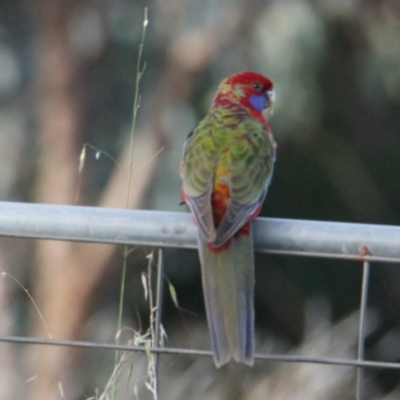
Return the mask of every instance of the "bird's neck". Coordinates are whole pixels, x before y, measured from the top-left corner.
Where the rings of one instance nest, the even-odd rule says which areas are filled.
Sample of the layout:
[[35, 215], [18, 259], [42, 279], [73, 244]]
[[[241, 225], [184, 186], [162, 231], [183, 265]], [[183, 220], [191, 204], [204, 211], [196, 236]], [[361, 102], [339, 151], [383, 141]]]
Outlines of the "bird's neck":
[[224, 97], [216, 97], [209, 111], [209, 114], [213, 114], [218, 117], [219, 116], [223, 117], [225, 121], [227, 118], [239, 121], [246, 118], [255, 118], [264, 126], [267, 131], [271, 131], [269, 125], [262, 112], [256, 110], [249, 104], [248, 106], [245, 102], [235, 101], [231, 101], [231, 99]]

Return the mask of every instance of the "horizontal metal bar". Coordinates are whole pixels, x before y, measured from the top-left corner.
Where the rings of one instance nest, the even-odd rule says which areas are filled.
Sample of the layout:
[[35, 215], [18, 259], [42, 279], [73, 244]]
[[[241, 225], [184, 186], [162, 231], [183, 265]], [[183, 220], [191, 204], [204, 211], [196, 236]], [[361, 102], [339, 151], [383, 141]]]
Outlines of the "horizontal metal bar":
[[[105, 243], [133, 244], [146, 246], [192, 248], [196, 248], [196, 228], [189, 213], [183, 213], [73, 206], [0, 202], [0, 236], [79, 241]], [[258, 218], [254, 223], [255, 249], [260, 252], [295, 255], [300, 255], [378, 261], [400, 262], [400, 227], [391, 226], [315, 221], [262, 218]]]
[[[35, 345], [44, 345], [83, 348], [101, 350], [114, 350], [147, 353], [148, 352], [159, 354], [186, 355], [212, 357], [212, 351], [191, 349], [164, 347], [160, 348], [151, 347], [143, 345], [119, 345], [107, 343], [98, 343], [82, 341], [75, 341], [51, 339], [13, 336], [0, 336], [0, 342], [15, 343]], [[258, 353], [254, 356], [256, 360], [307, 363], [321, 364], [342, 366], [357, 367], [391, 369], [400, 369], [400, 363], [377, 361], [373, 361], [325, 357], [294, 355], [268, 354], [262, 354]]]

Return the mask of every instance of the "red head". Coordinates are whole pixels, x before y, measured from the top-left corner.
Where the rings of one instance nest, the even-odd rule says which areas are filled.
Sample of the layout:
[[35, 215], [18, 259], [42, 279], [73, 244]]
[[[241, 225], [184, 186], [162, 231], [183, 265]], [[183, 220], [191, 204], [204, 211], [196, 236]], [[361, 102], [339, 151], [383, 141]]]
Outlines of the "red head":
[[275, 96], [272, 83], [269, 79], [262, 75], [254, 72], [245, 72], [237, 74], [231, 75], [222, 81], [220, 85], [213, 103], [213, 105], [228, 104], [239, 104], [251, 109], [254, 112], [259, 112], [271, 106], [275, 100]]

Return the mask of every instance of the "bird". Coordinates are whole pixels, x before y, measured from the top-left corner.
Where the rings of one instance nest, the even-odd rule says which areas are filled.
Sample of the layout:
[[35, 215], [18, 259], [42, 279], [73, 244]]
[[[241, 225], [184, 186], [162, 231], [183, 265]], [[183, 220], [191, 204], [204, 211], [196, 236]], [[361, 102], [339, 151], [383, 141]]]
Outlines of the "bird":
[[273, 84], [270, 79], [257, 72], [242, 72], [230, 75], [221, 81], [208, 113], [189, 134], [183, 148], [183, 155], [179, 170], [182, 181], [181, 192], [182, 202], [188, 206], [197, 227], [197, 239], [201, 270], [204, 299], [214, 361], [217, 369], [232, 360], [252, 366], [254, 362], [254, 259], [252, 223], [260, 211], [272, 178], [277, 146], [263, 112], [266, 108], [272, 110], [275, 99]]

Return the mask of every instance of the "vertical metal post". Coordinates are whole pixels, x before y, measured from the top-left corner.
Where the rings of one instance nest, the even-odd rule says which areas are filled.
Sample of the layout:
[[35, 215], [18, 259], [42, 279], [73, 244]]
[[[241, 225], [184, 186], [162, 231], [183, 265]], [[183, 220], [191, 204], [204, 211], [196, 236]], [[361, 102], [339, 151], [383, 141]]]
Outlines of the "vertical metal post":
[[[363, 266], [362, 284], [361, 293], [360, 311], [359, 328], [358, 344], [357, 355], [357, 360], [360, 361], [364, 360], [364, 345], [365, 335], [366, 315], [367, 309], [368, 287], [369, 278], [370, 270], [370, 264], [368, 261], [364, 261]], [[364, 371], [363, 367], [357, 367], [357, 379], [356, 396], [356, 400], [362, 400], [363, 396], [363, 379]]]
[[[164, 251], [161, 247], [158, 250], [157, 270], [156, 303], [155, 315], [154, 332], [154, 346], [157, 348], [162, 346], [161, 341], [161, 323], [162, 319], [163, 297], [163, 284], [164, 268], [164, 264], [163, 255]], [[156, 383], [157, 391], [158, 393], [158, 381], [159, 373], [158, 375], [159, 354], [155, 354], [155, 371], [157, 383]]]

